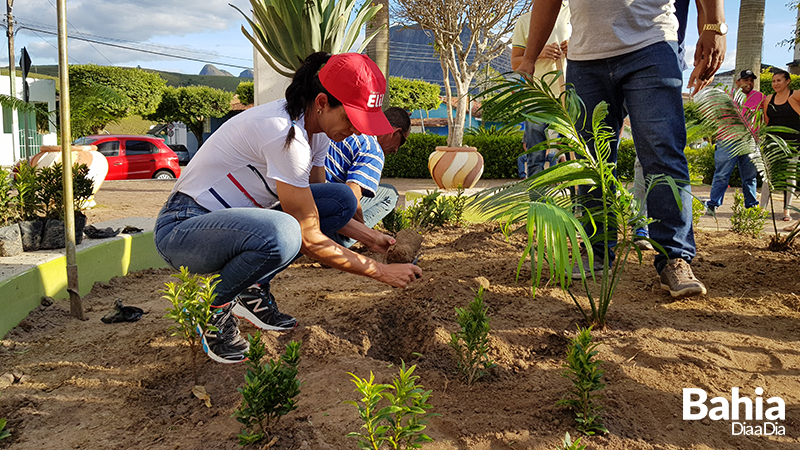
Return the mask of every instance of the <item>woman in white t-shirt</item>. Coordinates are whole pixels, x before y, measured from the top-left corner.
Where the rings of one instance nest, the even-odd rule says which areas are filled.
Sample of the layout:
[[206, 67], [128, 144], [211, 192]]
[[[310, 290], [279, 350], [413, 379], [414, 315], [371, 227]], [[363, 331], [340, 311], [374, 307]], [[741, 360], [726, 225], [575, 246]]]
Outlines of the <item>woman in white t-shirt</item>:
[[413, 264], [382, 264], [338, 245], [327, 236], [335, 232], [359, 240], [372, 250], [385, 253], [394, 238], [371, 229], [351, 227], [347, 224], [355, 212], [357, 203], [349, 187], [342, 184], [325, 184], [324, 163], [330, 139], [339, 142], [353, 134], [382, 135], [393, 131], [381, 110], [386, 81], [377, 66], [366, 55], [352, 54], [329, 55], [321, 52], [310, 55], [295, 74], [284, 99], [252, 108], [229, 120], [208, 138], [183, 172], [155, 225], [155, 242], [159, 253], [174, 268], [185, 266], [192, 273], [220, 273], [213, 306], [216, 310], [210, 322], [218, 331], [206, 331], [203, 336], [203, 348], [213, 360], [226, 363], [242, 362], [249, 344], [239, 335], [237, 316], [244, 318], [260, 328], [270, 330], [293, 329], [297, 322], [290, 316], [279, 312], [269, 286], [271, 279], [302, 253], [327, 265], [348, 272], [370, 277], [395, 287], [404, 287], [422, 274], [421, 270]]

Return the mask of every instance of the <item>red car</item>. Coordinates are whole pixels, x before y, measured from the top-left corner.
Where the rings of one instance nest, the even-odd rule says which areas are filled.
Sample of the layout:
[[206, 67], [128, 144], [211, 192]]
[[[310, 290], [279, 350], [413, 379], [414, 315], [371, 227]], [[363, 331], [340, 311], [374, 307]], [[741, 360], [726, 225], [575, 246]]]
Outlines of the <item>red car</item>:
[[93, 135], [77, 139], [72, 144], [79, 145], [95, 145], [100, 153], [104, 155], [108, 161], [109, 170], [105, 180], [148, 179], [173, 179], [180, 176], [180, 169], [178, 157], [161, 139], [152, 136], [132, 135]]

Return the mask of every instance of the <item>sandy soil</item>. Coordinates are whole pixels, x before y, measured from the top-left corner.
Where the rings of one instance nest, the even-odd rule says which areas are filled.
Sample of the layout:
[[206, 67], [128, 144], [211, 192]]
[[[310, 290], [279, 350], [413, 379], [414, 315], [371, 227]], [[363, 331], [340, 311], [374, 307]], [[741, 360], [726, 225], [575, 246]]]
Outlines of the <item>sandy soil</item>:
[[[361, 427], [356, 408], [342, 402], [358, 399], [347, 372], [389, 382], [401, 361], [418, 366], [419, 382], [433, 391], [431, 401], [440, 417], [432, 419], [427, 432], [435, 441], [424, 449], [553, 449], [565, 432], [578, 435], [570, 412], [554, 405], [569, 389], [569, 381], [560, 375], [566, 346], [582, 320], [568, 295], [552, 287], [542, 288], [531, 298], [529, 269], [523, 268], [518, 282], [514, 275], [524, 235], [516, 234], [509, 243], [491, 223], [465, 228], [448, 228], [427, 234], [420, 263], [425, 276], [406, 290], [394, 289], [302, 259], [276, 278], [272, 287], [282, 310], [297, 317], [301, 325], [290, 333], [267, 332], [263, 337], [271, 358], [277, 357], [289, 340], [303, 340], [300, 376], [303, 382], [298, 407], [277, 425], [273, 449], [356, 449], [356, 441], [344, 435]], [[607, 385], [601, 402], [608, 435], [584, 438], [590, 449], [800, 449], [800, 273], [798, 252], [776, 253], [765, 250], [767, 239], [746, 239], [719, 230], [697, 233], [698, 250], [694, 271], [710, 288], [707, 297], [675, 301], [661, 291], [648, 254], [642, 266], [631, 261], [609, 312], [609, 329], [596, 333]], [[0, 442], [0, 449], [236, 449], [239, 424], [230, 416], [242, 399], [235, 389], [243, 385], [244, 365], [221, 365], [202, 357], [198, 378], [213, 398], [209, 408], [191, 394], [193, 382], [189, 349], [170, 333], [170, 322], [162, 317], [169, 302], [159, 294], [172, 270], [147, 270], [96, 285], [85, 301], [89, 321], [69, 319], [67, 301], [38, 309], [0, 342], [0, 373], [13, 373], [15, 381], [0, 392], [0, 417], [8, 417], [12, 438]], [[693, 387], [730, 399], [732, 386], [741, 388], [741, 395], [754, 398], [757, 386], [766, 390], [762, 398], [781, 397], [785, 402], [784, 436], [733, 436], [731, 421], [683, 421], [681, 389]], [[492, 318], [491, 357], [498, 366], [470, 388], [454, 373], [455, 359], [446, 341], [457, 328], [453, 308], [465, 306], [472, 298], [481, 276], [491, 284], [484, 296]], [[99, 322], [116, 298], [149, 312], [140, 322], [108, 325]], [[139, 215], [140, 201], [133, 195], [127, 216]], [[169, 188], [146, 182], [155, 197]], [[104, 202], [102, 189], [94, 213], [101, 217]], [[244, 333], [256, 331], [250, 324], [241, 325]], [[572, 289], [580, 299], [585, 298], [582, 288]]]

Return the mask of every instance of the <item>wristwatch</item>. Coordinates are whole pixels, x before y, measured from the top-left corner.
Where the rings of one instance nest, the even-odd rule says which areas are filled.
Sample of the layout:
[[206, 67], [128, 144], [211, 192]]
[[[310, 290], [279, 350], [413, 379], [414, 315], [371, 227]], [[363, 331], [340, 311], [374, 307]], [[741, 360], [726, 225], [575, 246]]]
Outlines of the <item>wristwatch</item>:
[[725, 35], [727, 33], [728, 29], [728, 28], [727, 24], [723, 22], [724, 23], [706, 24], [703, 27], [703, 31], [713, 31], [721, 35]]

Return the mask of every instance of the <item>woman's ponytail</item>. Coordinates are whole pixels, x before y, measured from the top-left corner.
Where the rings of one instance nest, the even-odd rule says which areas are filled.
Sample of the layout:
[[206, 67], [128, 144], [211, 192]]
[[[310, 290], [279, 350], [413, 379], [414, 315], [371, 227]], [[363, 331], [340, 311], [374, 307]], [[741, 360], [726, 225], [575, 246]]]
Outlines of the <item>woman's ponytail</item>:
[[[303, 115], [308, 108], [315, 100], [319, 93], [324, 93], [328, 95], [329, 101], [334, 107], [341, 103], [332, 97], [324, 88], [320, 82], [318, 76], [319, 71], [329, 59], [331, 55], [325, 52], [317, 52], [308, 56], [304, 61], [302, 65], [295, 73], [290, 84], [285, 91], [286, 105], [286, 111], [290, 117], [293, 123]], [[285, 146], [288, 146], [295, 137], [295, 130], [293, 125], [286, 136]]]

